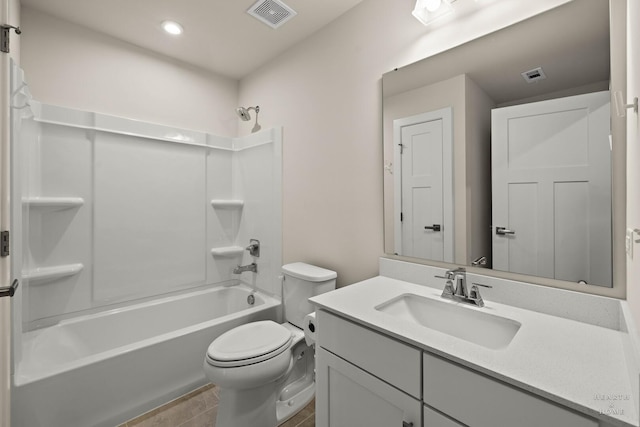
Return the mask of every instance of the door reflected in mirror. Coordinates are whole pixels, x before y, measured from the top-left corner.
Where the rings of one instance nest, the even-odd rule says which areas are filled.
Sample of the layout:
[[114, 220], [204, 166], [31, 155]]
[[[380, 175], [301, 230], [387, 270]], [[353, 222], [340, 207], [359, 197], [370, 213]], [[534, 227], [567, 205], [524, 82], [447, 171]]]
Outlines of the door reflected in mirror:
[[566, 281], [612, 287], [612, 275], [612, 147], [610, 123], [610, 69], [609, 4], [600, 0], [571, 2], [507, 28], [387, 74], [383, 76], [385, 231], [385, 253], [467, 265], [481, 265], [498, 270]]
[[453, 188], [452, 150], [453, 146], [452, 131], [452, 108], [447, 108], [394, 120], [394, 137], [395, 143], [394, 162], [396, 169], [394, 183], [397, 196], [394, 208], [400, 213], [395, 224], [396, 248], [401, 255], [438, 261], [454, 262]]
[[492, 256], [494, 269], [576, 282], [596, 283], [611, 286], [612, 271], [611, 242], [611, 168], [609, 91], [604, 91], [496, 109], [492, 111]]

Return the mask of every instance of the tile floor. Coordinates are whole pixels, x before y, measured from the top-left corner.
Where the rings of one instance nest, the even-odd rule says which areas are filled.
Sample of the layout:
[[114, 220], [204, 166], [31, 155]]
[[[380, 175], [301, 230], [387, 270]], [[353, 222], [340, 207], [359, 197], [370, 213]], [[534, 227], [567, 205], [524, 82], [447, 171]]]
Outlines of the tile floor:
[[[218, 405], [218, 388], [212, 384], [208, 384], [177, 399], [125, 423], [118, 427], [215, 427], [215, 421]], [[297, 414], [279, 427], [315, 427], [315, 401], [313, 400]]]

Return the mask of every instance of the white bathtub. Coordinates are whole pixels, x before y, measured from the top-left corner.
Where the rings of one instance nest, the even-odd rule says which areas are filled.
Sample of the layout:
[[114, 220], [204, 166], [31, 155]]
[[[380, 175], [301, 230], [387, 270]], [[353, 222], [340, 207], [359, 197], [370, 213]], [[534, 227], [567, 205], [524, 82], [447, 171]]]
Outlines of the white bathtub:
[[64, 321], [54, 326], [23, 334], [23, 357], [16, 370], [14, 378], [12, 427], [71, 427], [114, 426], [207, 383], [201, 368], [206, 349], [213, 339], [233, 327], [252, 321], [269, 319], [278, 320], [280, 313], [280, 301], [262, 293], [256, 293], [253, 306], [246, 303], [252, 289], [243, 285], [229, 287], [217, 287]]

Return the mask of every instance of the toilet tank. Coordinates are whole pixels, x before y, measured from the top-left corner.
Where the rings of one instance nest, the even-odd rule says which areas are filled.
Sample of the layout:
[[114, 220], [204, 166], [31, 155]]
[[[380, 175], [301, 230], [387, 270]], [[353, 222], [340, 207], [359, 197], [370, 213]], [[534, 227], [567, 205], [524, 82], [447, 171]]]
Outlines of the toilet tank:
[[300, 262], [285, 265], [281, 268], [284, 276], [283, 287], [284, 309], [285, 320], [290, 323], [300, 328], [303, 328], [303, 321], [305, 316], [315, 310], [314, 306], [308, 301], [309, 298], [335, 289], [337, 272]]

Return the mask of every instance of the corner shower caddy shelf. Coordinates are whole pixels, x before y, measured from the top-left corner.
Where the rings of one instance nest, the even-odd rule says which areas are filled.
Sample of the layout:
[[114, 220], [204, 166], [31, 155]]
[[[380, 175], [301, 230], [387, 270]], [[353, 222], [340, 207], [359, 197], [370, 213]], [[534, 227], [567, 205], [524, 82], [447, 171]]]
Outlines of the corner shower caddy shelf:
[[211, 253], [214, 257], [222, 257], [229, 258], [243, 255], [245, 248], [237, 246], [230, 246], [226, 247], [212, 248]]
[[[230, 246], [226, 247], [220, 247], [211, 249], [211, 253], [214, 257], [225, 258], [230, 258], [237, 257], [242, 255], [245, 249], [243, 247], [235, 246]], [[211, 204], [214, 209], [220, 209], [239, 210], [243, 208], [244, 204], [244, 200], [234, 199], [211, 199]]]
[[[23, 279], [28, 280], [31, 285], [38, 285], [79, 274], [83, 270], [84, 265], [80, 263], [75, 263], [45, 267], [39, 267], [22, 272]], [[31, 209], [43, 212], [48, 212], [79, 208], [84, 204], [84, 199], [80, 197], [61, 197], [37, 196], [22, 199], [23, 204], [27, 205]]]
[[23, 203], [27, 205], [31, 208], [46, 210], [61, 210], [70, 209], [82, 206], [84, 203], [84, 199], [80, 197], [32, 197], [23, 199]]
[[36, 285], [75, 275], [81, 272], [84, 267], [80, 262], [75, 264], [61, 265], [49, 267], [43, 267], [37, 268], [23, 272], [23, 279], [28, 280], [30, 284]]
[[244, 200], [220, 199], [214, 199], [210, 201], [213, 208], [222, 209], [241, 209], [244, 205]]

